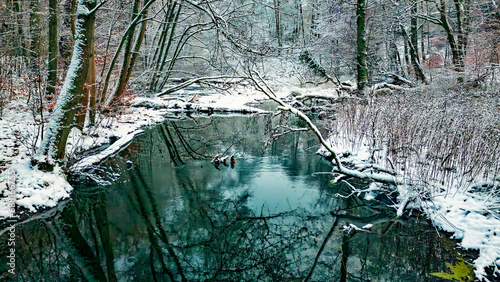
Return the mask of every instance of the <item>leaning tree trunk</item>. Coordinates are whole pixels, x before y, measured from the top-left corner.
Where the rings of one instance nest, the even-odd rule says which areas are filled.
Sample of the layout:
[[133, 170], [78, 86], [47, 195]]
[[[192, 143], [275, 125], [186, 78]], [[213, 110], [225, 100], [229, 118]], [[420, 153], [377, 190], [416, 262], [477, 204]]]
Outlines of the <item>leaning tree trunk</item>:
[[[139, 15], [133, 16], [131, 22], [127, 28], [123, 37], [118, 46], [115, 54], [111, 62], [104, 80], [104, 84], [100, 99], [101, 104], [105, 106], [110, 104], [111, 101], [115, 99], [115, 93], [120, 95], [124, 92], [119, 93], [115, 90], [108, 96], [107, 91], [110, 81], [111, 75], [115, 65], [116, 64], [124, 46], [129, 51], [125, 51], [124, 60], [128, 62], [123, 64], [120, 73], [120, 80], [117, 85], [117, 89], [122, 85], [123, 85], [122, 89], [124, 90], [130, 76], [131, 71], [138, 55], [134, 54], [130, 60], [130, 48], [128, 47], [131, 42], [136, 27], [139, 21], [145, 17], [148, 9], [156, 0], [147, 0], [144, 4]], [[134, 48], [134, 52], [138, 52], [143, 40], [145, 29], [145, 24], [143, 20], [143, 27]]]
[[367, 51], [366, 32], [365, 28], [366, 20], [366, 12], [367, 0], [357, 0], [357, 7], [356, 11], [357, 19], [357, 77], [358, 91], [361, 96], [363, 91], [366, 87], [368, 83], [368, 76], [367, 55]]
[[[131, 32], [126, 34], [126, 40], [122, 66], [117, 84], [114, 91], [113, 98], [114, 100], [118, 100], [125, 92], [127, 86], [136, 60], [137, 60], [138, 54], [144, 38], [147, 24], [146, 20], [142, 21], [140, 32], [137, 37], [134, 44], [133, 43], [134, 36], [135, 32], [135, 26]], [[139, 0], [135, 0], [133, 7], [132, 16], [131, 22], [137, 17], [146, 19], [147, 15], [147, 8], [142, 10], [139, 15]], [[144, 1], [144, 5], [147, 5], [147, 1], [148, 0]]]
[[81, 103], [82, 94], [82, 90], [87, 77], [91, 47], [88, 43], [87, 30], [91, 29], [93, 22], [88, 20], [96, 10], [92, 10], [96, 5], [96, 0], [80, 0], [78, 4], [74, 47], [71, 62], [62, 88], [54, 110], [46, 131], [45, 137], [37, 153], [37, 159], [44, 162], [63, 159], [65, 155], [66, 143], [69, 133], [74, 124], [75, 113]]

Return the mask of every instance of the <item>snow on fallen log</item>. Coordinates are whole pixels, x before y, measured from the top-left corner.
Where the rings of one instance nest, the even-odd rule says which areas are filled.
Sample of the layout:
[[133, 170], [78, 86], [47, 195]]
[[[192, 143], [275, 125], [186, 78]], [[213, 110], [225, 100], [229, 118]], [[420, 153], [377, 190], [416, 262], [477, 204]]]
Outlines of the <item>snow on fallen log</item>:
[[134, 131], [119, 139], [108, 147], [103, 151], [95, 155], [87, 157], [79, 161], [70, 167], [70, 170], [74, 172], [79, 172], [87, 170], [111, 157], [115, 155], [119, 152], [127, 147], [132, 141], [135, 136], [144, 132], [142, 129]]
[[[182, 112], [191, 113], [195, 112], [212, 114], [217, 112], [224, 113], [268, 113], [268, 111], [248, 106], [236, 105], [231, 105], [228, 103], [221, 103], [221, 105], [208, 105], [199, 103], [195, 103], [187, 102], [182, 99], [173, 99], [166, 97], [168, 98], [145, 99], [137, 98], [130, 106], [137, 107], [141, 107], [159, 109], [166, 109], [170, 112]], [[229, 95], [227, 99], [232, 99]]]
[[336, 94], [304, 94], [299, 96], [298, 96], [294, 99], [301, 101], [316, 99], [319, 100], [328, 100], [332, 102], [332, 103], [336, 102], [340, 102], [339, 96]]

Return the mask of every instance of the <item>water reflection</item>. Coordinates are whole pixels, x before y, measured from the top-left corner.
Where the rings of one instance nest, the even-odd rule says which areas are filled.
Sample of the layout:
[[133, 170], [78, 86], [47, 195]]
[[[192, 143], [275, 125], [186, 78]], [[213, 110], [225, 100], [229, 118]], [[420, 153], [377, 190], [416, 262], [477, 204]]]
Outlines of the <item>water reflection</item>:
[[[62, 204], [61, 211], [17, 226], [17, 277], [9, 276], [2, 255], [0, 270], [3, 279], [37, 281], [221, 281], [357, 281], [380, 280], [403, 281], [431, 281], [439, 279], [427, 273], [447, 271], [445, 262], [455, 262], [459, 256], [452, 241], [438, 234], [427, 222], [416, 217], [406, 220], [395, 219], [393, 211], [377, 201], [364, 202], [354, 197], [347, 199], [334, 197], [336, 193], [343, 193], [343, 185], [332, 186], [325, 175], [312, 176], [314, 172], [331, 170], [314, 153], [314, 138], [306, 133], [294, 133], [269, 144], [266, 152], [266, 125], [273, 121], [269, 116], [192, 118], [167, 122], [146, 132], [117, 157], [110, 160], [94, 173], [103, 179], [113, 180], [110, 186], [100, 186], [87, 179], [77, 179], [80, 185], [70, 201]], [[220, 172], [209, 163], [214, 154], [237, 155], [235, 168], [220, 166]], [[361, 226], [367, 223], [375, 224], [370, 232], [346, 233], [342, 228], [350, 223]], [[0, 239], [3, 252], [8, 252], [4, 234]]]

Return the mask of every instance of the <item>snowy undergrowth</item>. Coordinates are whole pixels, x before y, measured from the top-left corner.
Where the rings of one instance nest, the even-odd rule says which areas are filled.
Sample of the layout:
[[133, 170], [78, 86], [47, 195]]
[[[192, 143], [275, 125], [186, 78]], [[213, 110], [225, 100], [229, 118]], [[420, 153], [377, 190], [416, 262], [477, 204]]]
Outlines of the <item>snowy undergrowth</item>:
[[[34, 153], [34, 148], [40, 145], [40, 141], [36, 142], [37, 124], [33, 122], [29, 112], [23, 110], [23, 101], [15, 100], [9, 104], [0, 122], [1, 137], [0, 142], [1, 153], [3, 157], [2, 170], [0, 177], [0, 220], [14, 215], [10, 204], [13, 200], [18, 207], [22, 207], [32, 212], [49, 207], [53, 207], [61, 200], [69, 197], [72, 190], [71, 185], [67, 182], [65, 173], [57, 165], [52, 172], [44, 172], [30, 166], [30, 160]], [[75, 156], [76, 152], [83, 152], [91, 148], [95, 148], [110, 142], [111, 136], [119, 140], [115, 143], [120, 144], [120, 140], [130, 138], [130, 133], [136, 133], [139, 128], [163, 121], [168, 111], [140, 108], [136, 108], [117, 118], [106, 118], [101, 120], [98, 126], [85, 130], [83, 135], [79, 130], [73, 129], [68, 140], [67, 155]], [[96, 154], [102, 159], [107, 156]], [[88, 160], [89, 165], [96, 164]], [[81, 159], [83, 155], [74, 159]], [[84, 165], [80, 162], [79, 168]]]
[[39, 207], [54, 207], [61, 200], [69, 197], [73, 188], [66, 180], [66, 178], [60, 167], [55, 167], [54, 171], [48, 173], [31, 167], [29, 160], [22, 160], [11, 166], [0, 175], [0, 190], [4, 197], [0, 198], [0, 219], [5, 218], [19, 216], [14, 214], [10, 204], [14, 197], [16, 205], [25, 208], [31, 212], [36, 212]]
[[[395, 188], [399, 195], [394, 207], [400, 217], [406, 208], [420, 209], [425, 213], [435, 226], [447, 232], [452, 233], [452, 238], [460, 240], [460, 247], [467, 250], [479, 250], [479, 256], [474, 262], [476, 279], [486, 279], [486, 273], [485, 268], [493, 266], [495, 275], [500, 275], [500, 218], [496, 211], [500, 197], [488, 189], [478, 190], [466, 189], [458, 184], [466, 182], [462, 180], [463, 176], [455, 175], [453, 185], [444, 186], [447, 183], [431, 183], [419, 180], [420, 174], [411, 172], [418, 172], [422, 169], [406, 167], [404, 175], [399, 174], [399, 182], [405, 183]], [[377, 148], [378, 155], [374, 153], [367, 138], [357, 138], [352, 135], [341, 134], [329, 136], [328, 141], [341, 158], [343, 164], [358, 168], [365, 166], [377, 165], [377, 159], [372, 156], [387, 154], [387, 148]], [[354, 191], [357, 195], [369, 200], [373, 199], [376, 194], [384, 191], [381, 184], [372, 183], [365, 191]], [[488, 179], [481, 179], [467, 185], [467, 187], [491, 187], [492, 183], [496, 187], [500, 186], [500, 181], [488, 176]], [[329, 152], [322, 146], [318, 151], [319, 155], [328, 156]]]

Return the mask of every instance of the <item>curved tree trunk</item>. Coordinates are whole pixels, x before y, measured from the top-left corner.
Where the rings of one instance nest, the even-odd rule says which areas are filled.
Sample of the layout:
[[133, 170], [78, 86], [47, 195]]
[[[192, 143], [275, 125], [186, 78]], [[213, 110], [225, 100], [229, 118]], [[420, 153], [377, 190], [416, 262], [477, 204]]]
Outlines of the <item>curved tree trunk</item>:
[[[109, 95], [107, 95], [107, 90], [109, 85], [112, 72], [124, 45], [127, 45], [126, 49], [129, 49], [128, 45], [129, 45], [135, 32], [135, 29], [139, 21], [145, 18], [148, 9], [156, 0], [149, 0], [143, 4], [140, 15], [136, 15], [136, 12], [133, 17], [131, 22], [127, 28], [123, 37], [119, 44], [115, 54], [113, 58], [110, 63], [108, 71], [104, 80], [104, 84], [100, 99], [101, 104], [105, 105], [109, 105], [110, 102], [115, 99], [116, 89]], [[122, 69], [120, 72], [120, 77], [121, 79], [123, 74], [122, 82], [118, 82], [117, 87], [124, 83], [123, 90], [128, 82], [129, 77], [128, 73], [130, 73], [136, 58], [135, 53], [133, 57], [132, 55], [132, 60], [130, 60], [130, 50], [125, 52], [124, 61], [128, 59], [128, 63], [122, 65]], [[142, 38], [136, 42], [136, 46], [133, 50], [137, 50], [140, 48], [140, 44], [142, 44]], [[143, 21], [143, 29], [145, 29], [145, 24]], [[123, 70], [123, 66], [127, 67]], [[139, 36], [144, 36], [144, 33]]]
[[[126, 34], [126, 39], [122, 65], [119, 76], [118, 81], [113, 94], [114, 99], [118, 99], [122, 95], [126, 89], [128, 82], [127, 76], [129, 68], [132, 68], [131, 63], [131, 55], [133, 43], [135, 32], [135, 25], [131, 32]], [[139, 0], [135, 0], [133, 5], [132, 12], [132, 21], [136, 17], [138, 17], [139, 4]]]

